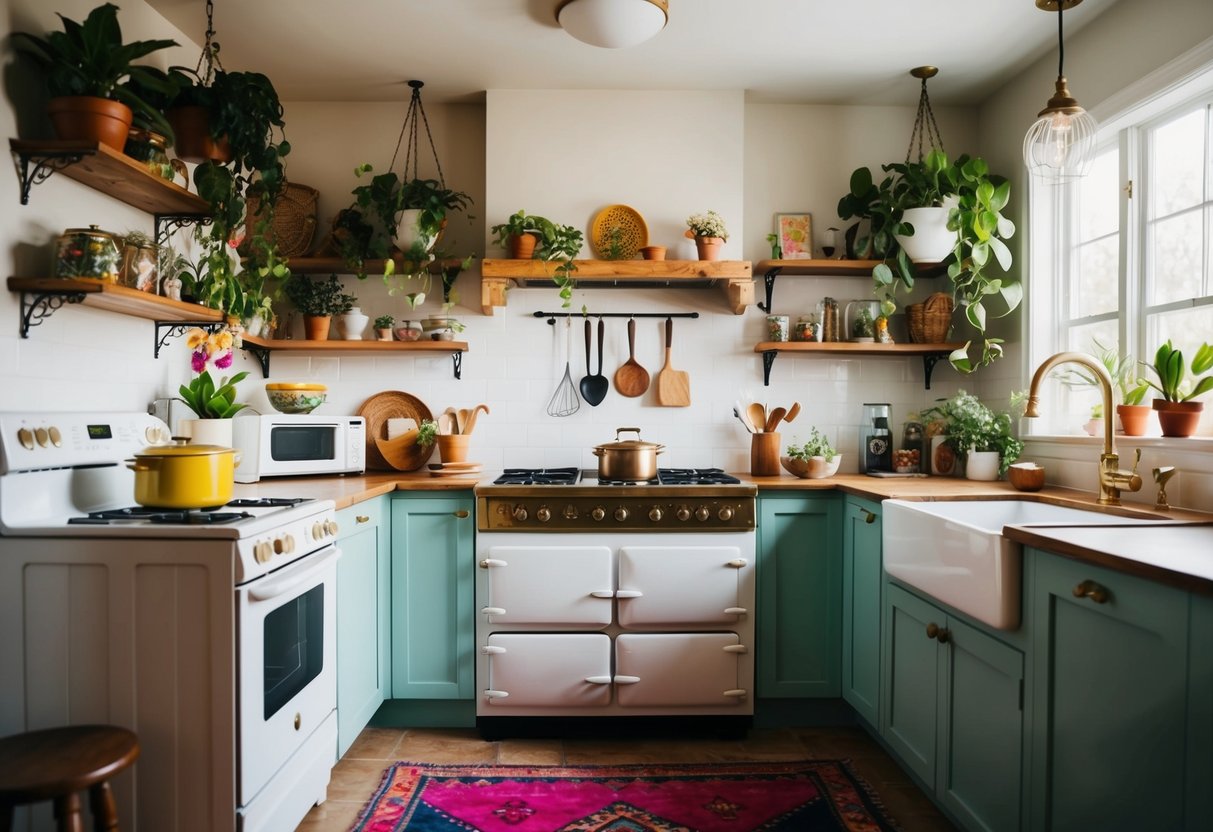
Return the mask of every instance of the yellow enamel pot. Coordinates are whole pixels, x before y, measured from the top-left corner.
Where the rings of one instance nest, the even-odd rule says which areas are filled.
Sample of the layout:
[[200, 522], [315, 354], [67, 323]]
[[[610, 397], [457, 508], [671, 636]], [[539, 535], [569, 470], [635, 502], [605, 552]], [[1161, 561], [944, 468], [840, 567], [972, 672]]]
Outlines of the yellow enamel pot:
[[222, 506], [232, 499], [235, 468], [239, 462], [240, 453], [236, 450], [215, 445], [183, 445], [152, 446], [136, 454], [134, 459], [127, 461], [127, 467], [135, 473], [135, 501], [142, 506], [171, 509], [196, 509]]

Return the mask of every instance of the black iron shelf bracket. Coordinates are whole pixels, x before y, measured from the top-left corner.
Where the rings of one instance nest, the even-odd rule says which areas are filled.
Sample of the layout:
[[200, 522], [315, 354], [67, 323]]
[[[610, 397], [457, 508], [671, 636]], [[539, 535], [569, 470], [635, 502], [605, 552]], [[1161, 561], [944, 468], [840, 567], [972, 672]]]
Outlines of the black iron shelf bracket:
[[28, 204], [31, 189], [33, 185], [42, 183], [54, 173], [79, 162], [88, 154], [77, 151], [43, 152], [36, 154], [28, 154], [14, 151], [13, 155], [20, 183], [20, 203], [24, 205]]
[[242, 347], [246, 353], [250, 353], [258, 363], [261, 369], [263, 378], [268, 378], [269, 374], [270, 364], [271, 350], [245, 342]]
[[765, 295], [765, 303], [759, 301], [756, 305], [759, 309], [771, 315], [773, 292], [774, 285], [777, 277], [781, 271], [782, 267], [774, 267], [769, 269], [764, 273]]
[[24, 339], [29, 338], [29, 329], [39, 325], [65, 304], [80, 304], [85, 298], [85, 292], [52, 292], [30, 293], [22, 291], [21, 295], [20, 310], [20, 337]]
[[226, 323], [211, 321], [155, 321], [155, 331], [154, 358], [159, 358], [160, 351], [171, 339], [183, 336], [189, 329], [198, 328], [210, 333], [218, 332], [226, 327]]
[[454, 378], [457, 380], [461, 380], [463, 353], [460, 351], [456, 351], [452, 353], [453, 369]]
[[774, 350], [767, 350], [762, 353], [763, 368], [764, 386], [769, 386], [769, 381], [771, 370], [778, 353]]
[[169, 236], [175, 231], [187, 227], [196, 225], [200, 226], [211, 224], [213, 220], [211, 216], [202, 214], [182, 213], [153, 214], [154, 222], [154, 230], [153, 239], [158, 246], [167, 243]]
[[535, 311], [532, 316], [536, 318], [548, 318], [547, 322], [550, 326], [555, 324], [557, 318], [617, 318], [655, 318], [664, 319], [673, 318], [696, 319], [700, 317], [700, 312], [674, 312], [670, 313], [658, 312], [635, 313], [623, 312], [590, 313], [572, 312], [549, 312]]

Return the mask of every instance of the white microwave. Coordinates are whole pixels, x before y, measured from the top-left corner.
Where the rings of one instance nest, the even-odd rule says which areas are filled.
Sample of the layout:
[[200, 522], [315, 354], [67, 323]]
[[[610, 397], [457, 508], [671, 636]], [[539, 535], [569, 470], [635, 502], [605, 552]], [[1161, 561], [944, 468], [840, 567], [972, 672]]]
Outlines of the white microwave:
[[240, 453], [240, 460], [235, 472], [235, 482], [252, 483], [264, 477], [361, 473], [365, 471], [366, 441], [365, 418], [358, 416], [338, 416], [268, 414], [239, 416], [233, 419], [233, 445]]

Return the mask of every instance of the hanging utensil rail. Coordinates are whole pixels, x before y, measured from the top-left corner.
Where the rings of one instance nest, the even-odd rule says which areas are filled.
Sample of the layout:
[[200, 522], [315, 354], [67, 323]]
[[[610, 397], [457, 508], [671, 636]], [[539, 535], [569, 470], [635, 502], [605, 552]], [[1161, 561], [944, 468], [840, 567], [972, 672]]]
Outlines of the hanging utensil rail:
[[577, 312], [547, 312], [537, 311], [533, 313], [533, 317], [539, 318], [548, 317], [547, 324], [554, 325], [557, 317], [570, 318], [574, 317], [601, 318], [685, 318], [696, 319], [700, 317], [700, 312], [675, 312], [671, 313], [643, 312], [632, 313], [626, 312], [585, 313]]

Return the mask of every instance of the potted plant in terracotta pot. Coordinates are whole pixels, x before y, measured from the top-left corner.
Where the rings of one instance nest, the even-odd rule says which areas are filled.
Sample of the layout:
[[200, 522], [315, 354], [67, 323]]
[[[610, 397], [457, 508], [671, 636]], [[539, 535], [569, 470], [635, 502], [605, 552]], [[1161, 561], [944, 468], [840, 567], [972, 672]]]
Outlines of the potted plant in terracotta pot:
[[695, 239], [699, 260], [719, 260], [721, 248], [728, 238], [728, 234], [723, 218], [714, 211], [710, 210], [703, 214], [694, 214], [687, 218], [688, 229], [686, 233], [687, 238]]
[[530, 216], [521, 209], [508, 217], [505, 223], [492, 226], [491, 230], [496, 244], [506, 249], [511, 259], [532, 259], [542, 234], [541, 229], [544, 223], [551, 224], [544, 217]]
[[65, 31], [48, 33], [45, 37], [21, 32], [12, 33], [15, 41], [40, 66], [51, 96], [48, 111], [59, 138], [100, 142], [122, 152], [135, 110], [158, 124], [165, 121], [158, 111], [122, 82], [128, 79], [138, 79], [146, 88], [157, 89], [164, 85], [145, 68], [132, 62], [159, 50], [179, 44], [169, 39], [136, 41], [125, 45], [117, 18], [118, 7], [110, 2], [93, 9], [81, 23], [59, 15]]
[[[1137, 378], [1134, 369], [1137, 364], [1129, 354], [1121, 355], [1114, 346], [1106, 344], [1094, 337], [1092, 353], [1108, 372], [1112, 382], [1113, 401], [1124, 433], [1129, 436], [1143, 436], [1146, 432], [1150, 407], [1142, 404], [1150, 384]], [[1063, 384], [1072, 387], [1098, 387], [1098, 382], [1092, 373], [1082, 368], [1058, 374]], [[1091, 419], [1102, 419], [1102, 406], [1098, 405], [1100, 412], [1096, 414], [1096, 407], [1092, 406]], [[1092, 433], [1089, 425], [1084, 428], [1093, 436], [1099, 432]]]
[[[1206, 342], [1199, 347], [1190, 364], [1186, 368], [1183, 355], [1169, 340], [1158, 348], [1153, 363], [1145, 365], [1157, 376], [1158, 382], [1146, 380], [1147, 384], [1159, 392], [1162, 397], [1153, 399], [1153, 409], [1157, 412], [1163, 435], [1173, 437], [1188, 437], [1194, 433], [1201, 417], [1204, 404], [1196, 399], [1213, 389], [1213, 375], [1205, 375], [1213, 366], [1213, 346]], [[1190, 381], [1184, 378], [1189, 371], [1193, 377]]]
[[380, 315], [374, 319], [374, 327], [379, 341], [393, 341], [393, 331], [395, 320], [393, 315]]
[[288, 297], [304, 316], [306, 336], [308, 340], [327, 340], [332, 316], [343, 313], [351, 309], [356, 301], [355, 296], [343, 293], [343, 287], [336, 274], [331, 274], [327, 281], [313, 280], [305, 276], [299, 275], [294, 276], [285, 283], [283, 288]]

